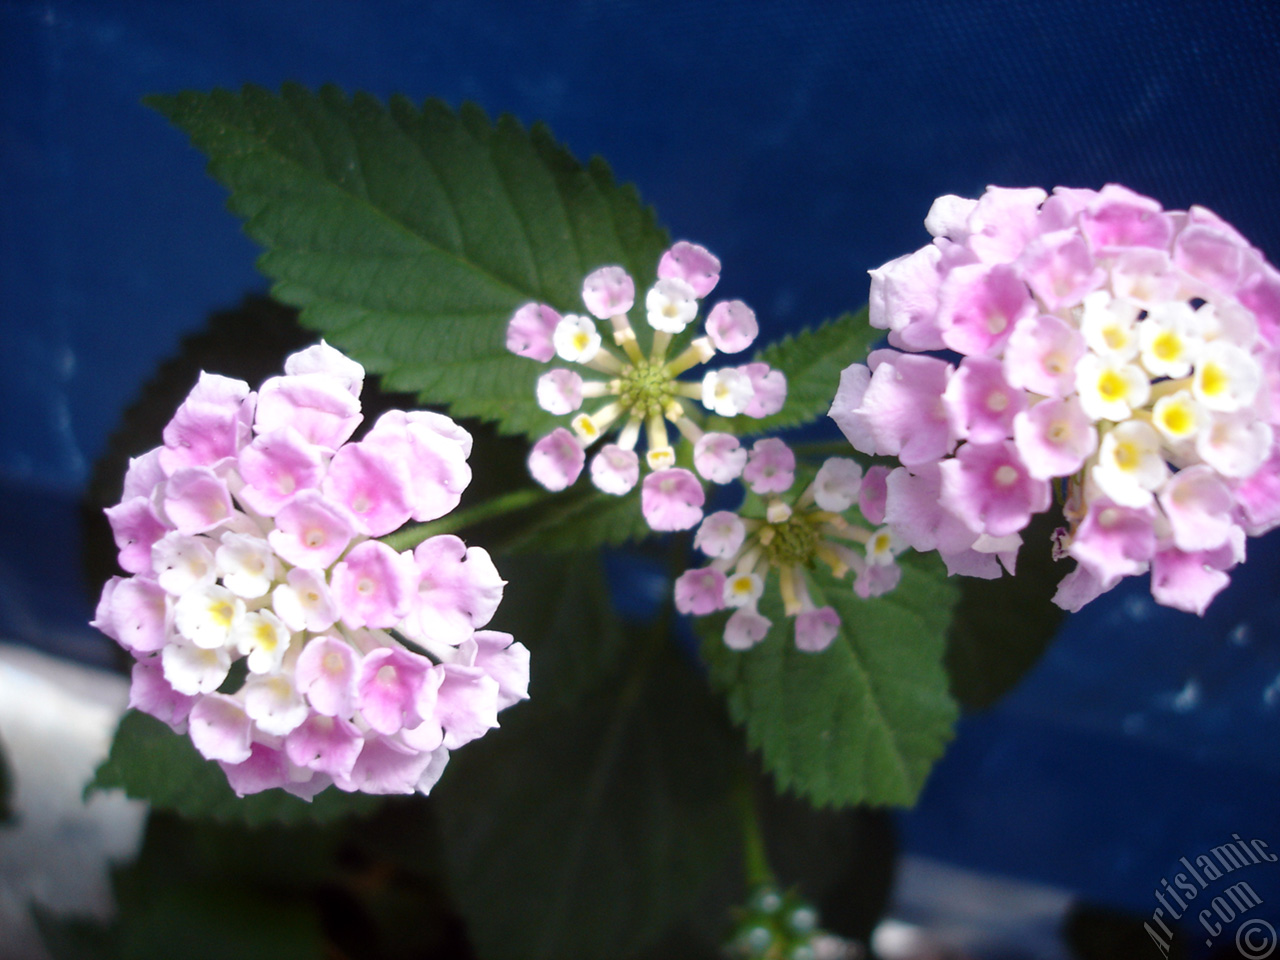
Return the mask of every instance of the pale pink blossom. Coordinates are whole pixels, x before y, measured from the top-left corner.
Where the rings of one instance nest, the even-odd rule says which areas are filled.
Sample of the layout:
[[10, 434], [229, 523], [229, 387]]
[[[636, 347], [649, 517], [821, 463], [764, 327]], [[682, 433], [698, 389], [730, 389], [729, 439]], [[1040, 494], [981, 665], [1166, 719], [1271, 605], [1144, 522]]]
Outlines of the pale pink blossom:
[[679, 612], [687, 615], [702, 616], [724, 608], [723, 594], [725, 587], [725, 573], [710, 567], [688, 570], [675, 580], [674, 598], [676, 607]]
[[1215, 550], [1228, 542], [1237, 528], [1234, 522], [1235, 501], [1230, 490], [1220, 477], [1208, 466], [1202, 464], [1188, 467], [1174, 474], [1163, 487], [1159, 495], [1159, 503], [1170, 525], [1173, 541], [1177, 549], [1190, 553]]
[[585, 452], [573, 434], [562, 426], [536, 442], [530, 453], [528, 463], [530, 472], [537, 481], [548, 490], [555, 492], [565, 489], [576, 481], [585, 463]]
[[1030, 476], [1042, 480], [1069, 476], [1080, 470], [1097, 448], [1097, 432], [1092, 421], [1081, 409], [1078, 398], [1073, 396], [1067, 399], [1047, 399], [1016, 415], [1013, 424], [1014, 442]]
[[738, 353], [750, 346], [758, 335], [758, 324], [753, 310], [740, 300], [718, 302], [712, 309], [705, 322], [707, 333], [716, 349], [725, 353]]
[[960, 447], [955, 456], [940, 465], [942, 482], [940, 502], [976, 534], [985, 533], [997, 538], [1022, 530], [1030, 521], [1031, 516], [1047, 509], [1051, 501], [1051, 491], [1048, 482], [1031, 476], [1012, 442], [1003, 441], [991, 444], [967, 443]]
[[320, 448], [308, 442], [293, 427], [285, 426], [279, 430], [258, 436], [239, 452], [238, 467], [244, 485], [236, 495], [254, 511], [265, 516], [272, 516], [300, 490], [318, 486], [324, 471]]
[[745, 526], [737, 514], [729, 511], [718, 511], [705, 517], [699, 527], [694, 539], [694, 546], [710, 557], [732, 558], [743, 545], [746, 534]]
[[748, 452], [741, 444], [737, 437], [727, 433], [707, 432], [694, 444], [694, 465], [698, 472], [709, 481], [719, 484], [729, 483], [740, 476], [747, 460]]
[[303, 646], [295, 668], [295, 681], [299, 692], [305, 695], [312, 706], [320, 715], [350, 717], [356, 706], [356, 686], [359, 664], [357, 655], [350, 644], [334, 636], [320, 636]]
[[945, 347], [936, 318], [938, 304], [937, 291], [941, 278], [938, 268], [943, 255], [937, 246], [929, 245], [913, 253], [898, 258], [870, 272], [869, 321], [873, 327], [890, 330], [889, 339], [892, 346], [909, 350], [939, 350]]
[[290, 355], [284, 362], [285, 375], [323, 374], [330, 377], [355, 397], [359, 397], [362, 391], [365, 373], [363, 366], [322, 340], [318, 343]]
[[591, 461], [591, 478], [594, 485], [603, 492], [619, 496], [625, 494], [635, 487], [639, 479], [640, 468], [639, 457], [633, 450], [626, 450], [615, 444], [605, 444]]
[[137, 709], [164, 722], [176, 733], [185, 733], [188, 726], [187, 719], [196, 697], [177, 692], [165, 677], [161, 661], [156, 657], [136, 660], [132, 668], [129, 700], [128, 705], [131, 709]]
[[595, 270], [585, 278], [582, 290], [583, 300], [589, 312], [599, 319], [608, 319], [617, 314], [625, 314], [631, 310], [635, 301], [635, 287], [632, 279], [622, 267], [608, 266]]
[[455, 535], [442, 535], [426, 539], [415, 548], [413, 555], [415, 570], [412, 594], [404, 625], [408, 635], [456, 646], [471, 636], [474, 630], [487, 624], [499, 605], [505, 584], [499, 575], [487, 551], [478, 547], [469, 548]]
[[239, 763], [249, 759], [252, 725], [240, 702], [230, 696], [219, 694], [211, 694], [204, 697], [192, 707], [189, 717], [191, 741], [206, 759]]
[[469, 664], [481, 668], [498, 683], [498, 710], [502, 709], [528, 698], [530, 653], [524, 645], [515, 641], [511, 635], [500, 631], [482, 630], [476, 632], [468, 643], [474, 644], [475, 652]]
[[787, 384], [785, 376], [782, 371], [773, 369], [766, 363], [754, 362], [738, 368], [749, 376], [753, 393], [752, 398], [743, 412], [746, 416], [757, 419], [773, 415], [781, 411], [787, 397]]
[[497, 720], [499, 691], [498, 682], [481, 668], [446, 662], [441, 668], [444, 677], [437, 691], [437, 702], [432, 721], [439, 724], [443, 730], [443, 745], [450, 750], [456, 749], [498, 727]]
[[338, 778], [349, 776], [365, 742], [358, 729], [343, 717], [318, 714], [312, 714], [286, 736], [284, 745], [286, 754], [292, 763]]
[[867, 521], [875, 526], [884, 523], [887, 494], [887, 478], [889, 474], [889, 468], [883, 465], [873, 465], [866, 470], [859, 487], [858, 502], [859, 510]]
[[506, 348], [519, 356], [529, 357], [540, 362], [550, 361], [556, 353], [553, 341], [554, 333], [562, 318], [558, 313], [548, 306], [536, 303], [527, 303], [517, 310], [508, 325], [506, 336]]
[[1007, 265], [973, 264], [954, 268], [943, 281], [939, 289], [938, 322], [943, 343], [950, 349], [968, 355], [994, 355], [1004, 345], [1016, 324], [1025, 317], [1035, 315], [1035, 305], [1024, 283], [1013, 268]]
[[443, 679], [443, 674], [426, 658], [402, 648], [381, 647], [370, 652], [362, 659], [357, 680], [357, 697], [361, 714], [373, 729], [385, 735], [395, 734], [403, 727], [415, 727], [425, 719], [421, 700], [434, 701], [434, 693]]
[[275, 518], [276, 528], [268, 533], [268, 541], [279, 556], [292, 565], [308, 569], [319, 570], [331, 566], [346, 549], [356, 531], [345, 510], [329, 501], [318, 490], [304, 490], [278, 512]]
[[231, 496], [226, 482], [207, 466], [180, 468], [172, 473], [163, 491], [163, 509], [166, 517], [181, 534], [197, 534], [209, 531], [227, 522], [233, 515]]
[[784, 442], [776, 438], [767, 438], [756, 441], [750, 452], [747, 464], [743, 471], [743, 478], [756, 494], [781, 493], [789, 489], [794, 481], [794, 474], [796, 463], [795, 455]]
[[583, 379], [576, 373], [566, 369], [554, 369], [542, 375], [537, 381], [536, 394], [538, 404], [541, 408], [554, 415], [566, 415], [582, 407], [582, 393]]
[[404, 411], [392, 410], [382, 415], [361, 442], [362, 447], [380, 450], [388, 457], [402, 460], [407, 471], [408, 481], [405, 496], [413, 519], [420, 522], [438, 519], [456, 508], [473, 475], [467, 461], [472, 448], [472, 439], [469, 433], [447, 417], [430, 411]]
[[415, 600], [419, 572], [411, 560], [380, 541], [366, 540], [353, 547], [333, 568], [330, 581], [333, 599], [343, 623], [353, 628], [388, 628], [396, 626], [409, 612]]
[[682, 280], [690, 285], [698, 298], [705, 298], [716, 285], [719, 279], [721, 264], [719, 260], [702, 246], [685, 241], [679, 241], [664, 253], [659, 263], [657, 272], [659, 277], [663, 279], [674, 278]]
[[964, 357], [942, 393], [954, 437], [980, 443], [993, 443], [1013, 436], [1013, 418], [1024, 409], [1027, 402], [1025, 393], [1010, 386], [1003, 376], [1003, 366], [998, 359], [983, 357]]
[[672, 531], [690, 529], [701, 520], [705, 494], [701, 485], [693, 473], [683, 468], [671, 468], [647, 474], [642, 485], [642, 512], [650, 527], [656, 531]]
[[168, 475], [184, 467], [212, 466], [227, 458], [236, 456], [240, 447], [250, 439], [249, 420], [253, 417], [254, 397], [247, 382], [202, 372], [196, 385], [164, 429], [164, 446], [157, 454], [160, 465]]
[[411, 489], [414, 482], [403, 455], [397, 456], [383, 444], [347, 443], [337, 451], [330, 462], [321, 489], [328, 502], [342, 506], [356, 533], [377, 537], [390, 533], [404, 525], [413, 513]]
[[762, 641], [773, 623], [752, 607], [743, 607], [738, 609], [731, 615], [726, 623], [724, 634], [725, 644], [731, 649], [740, 651], [748, 649]]
[[802, 612], [795, 617], [795, 642], [798, 649], [808, 652], [821, 652], [829, 646], [836, 636], [840, 627], [840, 619], [832, 607], [822, 607], [816, 609]]
[[328, 449], [335, 449], [348, 440], [362, 420], [359, 398], [353, 396], [342, 380], [325, 373], [310, 373], [269, 378], [259, 389], [254, 427], [258, 434], [270, 433], [287, 426], [297, 431], [306, 441]]
[[[123, 502], [108, 511], [124, 565], [135, 575], [107, 581], [93, 623], [139, 658], [132, 686], [133, 705], [188, 733], [199, 750], [222, 767], [234, 792], [241, 795], [279, 787], [307, 800], [328, 786], [384, 792], [429, 791], [447, 763], [446, 731], [455, 747], [496, 725], [497, 712], [527, 696], [529, 651], [506, 634], [475, 634], [495, 610], [504, 586], [485, 551], [455, 543], [451, 565], [426, 559], [438, 543], [413, 556], [373, 539], [412, 519], [434, 519], [452, 510], [470, 479], [471, 435], [441, 413], [389, 411], [358, 444], [345, 442], [358, 420], [363, 368], [323, 343], [287, 359], [285, 372], [256, 395], [226, 378], [203, 377], [169, 427], [174, 449], [159, 448], [130, 463]], [[446, 671], [401, 644], [417, 627], [417, 641], [450, 666]], [[461, 677], [442, 702], [437, 691], [451, 671]], [[430, 637], [420, 633], [423, 620], [431, 620]]]
[[1064, 397], [1075, 390], [1075, 367], [1087, 348], [1078, 330], [1055, 316], [1039, 315], [1024, 318], [1015, 326], [1003, 353], [1004, 376], [1012, 386], [1048, 397]]

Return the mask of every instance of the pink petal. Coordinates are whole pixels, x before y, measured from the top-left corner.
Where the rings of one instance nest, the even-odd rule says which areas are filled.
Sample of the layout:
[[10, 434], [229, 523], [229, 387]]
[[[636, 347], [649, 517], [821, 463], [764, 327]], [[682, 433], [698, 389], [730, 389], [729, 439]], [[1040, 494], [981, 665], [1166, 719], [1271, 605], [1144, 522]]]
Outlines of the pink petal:
[[820, 652], [828, 647], [834, 639], [840, 629], [840, 619], [834, 609], [829, 606], [802, 612], [795, 617], [795, 642], [798, 649], [807, 652]]
[[508, 324], [506, 339], [506, 348], [515, 354], [544, 362], [550, 361], [556, 354], [552, 340], [553, 334], [561, 319], [560, 315], [549, 306], [529, 302], [518, 309]]
[[690, 529], [701, 520], [705, 494], [701, 485], [693, 473], [684, 468], [671, 468], [648, 474], [642, 485], [642, 512], [651, 529], [661, 532]]
[[529, 471], [536, 481], [552, 492], [564, 490], [576, 481], [585, 463], [585, 453], [572, 433], [561, 426], [538, 441], [532, 449], [528, 459]]
[[330, 581], [332, 595], [342, 621], [351, 627], [389, 628], [396, 626], [407, 613], [416, 597], [418, 571], [411, 561], [380, 541], [366, 540], [354, 547], [333, 569]]
[[757, 337], [759, 330], [754, 311], [741, 300], [718, 302], [712, 309], [705, 322], [706, 331], [716, 349], [725, 353], [738, 353], [750, 346]]
[[725, 582], [725, 574], [710, 567], [685, 571], [674, 583], [674, 597], [677, 610], [683, 614], [702, 616], [724, 608], [723, 597]]
[[674, 278], [683, 280], [692, 286], [696, 295], [699, 299], [708, 295], [718, 282], [721, 266], [720, 261], [703, 247], [686, 241], [679, 241], [664, 253], [659, 263], [657, 274], [660, 279]]
[[616, 266], [606, 266], [595, 270], [584, 279], [582, 294], [583, 300], [589, 311], [598, 319], [608, 319], [616, 315], [625, 314], [635, 305], [635, 287], [632, 279], [623, 268]]

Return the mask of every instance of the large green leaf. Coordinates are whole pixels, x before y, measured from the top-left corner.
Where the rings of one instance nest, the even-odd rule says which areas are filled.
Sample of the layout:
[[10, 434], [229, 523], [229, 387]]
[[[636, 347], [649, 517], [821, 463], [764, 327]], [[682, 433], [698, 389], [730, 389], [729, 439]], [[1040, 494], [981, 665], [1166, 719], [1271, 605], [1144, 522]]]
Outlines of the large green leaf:
[[625, 958], [631, 956], [696, 907], [701, 891], [714, 880], [734, 849], [735, 824], [730, 797], [735, 741], [700, 679], [662, 632], [651, 637], [620, 672], [571, 709], [537, 709], [534, 702], [480, 741], [457, 753], [436, 794], [452, 888], [479, 954], [488, 960]]
[[722, 619], [707, 619], [703, 651], [711, 667], [713, 683], [726, 694], [731, 717], [745, 727], [749, 745], [761, 751], [763, 761], [781, 789], [794, 791], [820, 806], [864, 804], [912, 805], [950, 736], [957, 713], [942, 663], [946, 633], [957, 592], [937, 563], [914, 557], [903, 564], [902, 583], [892, 592], [870, 601], [857, 598], [847, 581], [837, 581], [823, 570], [815, 572], [811, 582], [815, 602], [833, 605], [842, 620], [841, 630], [829, 648], [819, 654], [800, 652], [794, 644], [792, 622], [784, 613], [775, 591], [767, 589], [759, 610], [774, 623], [765, 639], [747, 652], [736, 652], [725, 647], [721, 635]]
[[150, 97], [147, 101], [177, 125], [210, 157], [209, 171], [231, 190], [230, 208], [245, 219], [247, 232], [267, 250], [258, 262], [280, 300], [302, 308], [302, 321], [379, 374], [389, 389], [417, 392], [424, 403], [447, 404], [455, 415], [494, 420], [505, 433], [543, 434], [556, 422], [534, 403], [534, 382], [544, 366], [505, 350], [505, 326], [516, 307], [531, 300], [547, 303], [562, 311], [581, 312], [580, 287], [586, 272], [605, 264], [622, 264], [642, 289], [651, 282], [668, 237], [631, 187], [617, 185], [603, 160], [579, 164], [541, 125], [527, 131], [510, 115], [491, 122], [479, 107], [467, 103], [459, 112], [434, 99], [419, 108], [401, 96], [385, 105], [363, 93], [350, 99], [330, 85], [315, 93], [289, 83], [277, 95], [257, 87]]
[[846, 313], [813, 329], [806, 329], [771, 344], [762, 350], [756, 358], [783, 372], [787, 376], [788, 392], [784, 408], [776, 414], [757, 420], [741, 417], [730, 419], [716, 418], [711, 428], [736, 433], [765, 434], [806, 424], [827, 413], [834, 397], [843, 369], [854, 363], [864, 361], [872, 345], [884, 335], [884, 331], [872, 328], [867, 321], [867, 307], [855, 313]]
[[601, 546], [615, 546], [631, 541], [644, 540], [653, 534], [643, 516], [638, 494], [617, 496], [602, 493], [593, 488], [580, 486], [575, 492], [550, 503], [523, 525], [514, 525], [516, 532], [503, 541], [503, 549], [515, 553], [563, 553], [581, 551]]
[[175, 734], [163, 722], [136, 711], [127, 712], [122, 719], [107, 757], [98, 770], [89, 790], [122, 788], [130, 798], [148, 800], [155, 808], [172, 810], [188, 817], [243, 823], [248, 825], [320, 823], [355, 814], [368, 814], [379, 807], [382, 798], [359, 794], [347, 794], [330, 787], [308, 803], [277, 788], [237, 799], [218, 764], [204, 759], [186, 736]]
[[1019, 552], [1016, 575], [989, 580], [961, 577], [956, 579], [962, 593], [951, 628], [945, 661], [954, 695], [967, 709], [983, 709], [996, 703], [1036, 664], [1053, 639], [1065, 613], [1051, 602], [1064, 569], [1051, 556], [1052, 531], [1063, 522], [1060, 514], [1056, 511], [1036, 516], [1023, 534], [1024, 544]]

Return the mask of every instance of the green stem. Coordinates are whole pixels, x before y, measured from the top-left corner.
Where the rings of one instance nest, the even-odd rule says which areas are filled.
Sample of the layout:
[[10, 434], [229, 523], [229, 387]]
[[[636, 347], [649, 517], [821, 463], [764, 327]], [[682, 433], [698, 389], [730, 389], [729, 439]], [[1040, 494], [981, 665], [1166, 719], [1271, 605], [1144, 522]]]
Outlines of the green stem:
[[777, 885], [774, 876], [769, 866], [754, 789], [745, 774], [740, 774], [736, 791], [736, 797], [743, 838], [743, 856], [745, 876], [749, 889], [765, 885]]
[[509, 492], [480, 503], [466, 509], [459, 510], [437, 520], [404, 527], [380, 539], [398, 552], [413, 548], [429, 537], [450, 533], [476, 524], [488, 519], [532, 506], [550, 496], [549, 492], [540, 488], [530, 487]]

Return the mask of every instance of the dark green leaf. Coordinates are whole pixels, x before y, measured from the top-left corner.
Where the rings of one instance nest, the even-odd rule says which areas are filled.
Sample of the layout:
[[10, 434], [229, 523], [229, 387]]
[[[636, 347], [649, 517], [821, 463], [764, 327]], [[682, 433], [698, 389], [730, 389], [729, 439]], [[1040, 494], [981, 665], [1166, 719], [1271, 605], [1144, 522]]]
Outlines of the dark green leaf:
[[442, 835], [456, 898], [479, 954], [489, 960], [555, 958], [621, 958], [634, 954], [693, 908], [734, 847], [735, 829], [729, 794], [735, 743], [699, 678], [662, 635], [623, 671], [571, 710], [516, 708], [500, 729], [458, 753], [434, 797], [441, 809]]
[[638, 492], [623, 496], [605, 494], [581, 483], [576, 490], [549, 503], [503, 543], [503, 549], [513, 553], [561, 553], [582, 551], [601, 546], [616, 546], [626, 542], [642, 540], [653, 534], [642, 514]]
[[60, 916], [37, 902], [33, 902], [30, 909], [31, 917], [45, 948], [52, 960], [121, 960], [118, 932], [107, 922], [83, 917], [66, 917]]
[[497, 557], [496, 562], [507, 583], [502, 602], [490, 627], [511, 633], [531, 650], [531, 682], [530, 695], [533, 706], [523, 706], [518, 709], [545, 709], [545, 705], [569, 706], [617, 672], [628, 641], [612, 603], [597, 551], [566, 556], [550, 564], [545, 557]]
[[388, 389], [415, 391], [425, 403], [447, 404], [455, 415], [494, 420], [503, 432], [541, 435], [556, 423], [534, 403], [534, 383], [544, 366], [505, 350], [505, 325], [518, 305], [538, 300], [563, 311], [581, 311], [580, 284], [588, 271], [605, 264], [621, 264], [642, 289], [651, 282], [668, 239], [631, 187], [617, 185], [603, 160], [581, 165], [540, 125], [527, 132], [509, 115], [492, 122], [470, 103], [456, 113], [438, 100], [418, 108], [400, 96], [386, 106], [364, 94], [349, 98], [332, 86], [315, 93], [288, 84], [277, 95], [256, 87], [152, 97], [147, 101], [187, 133], [210, 158], [210, 173], [231, 189], [230, 207], [246, 220], [246, 231], [266, 249], [258, 265], [273, 280], [275, 297], [303, 309], [302, 320], [379, 374]]
[[365, 815], [377, 809], [382, 799], [362, 794], [346, 794], [331, 788], [319, 794], [310, 804], [277, 788], [237, 799], [218, 764], [204, 759], [186, 736], [175, 734], [162, 722], [133, 710], [123, 716], [108, 757], [98, 770], [89, 790], [123, 789], [130, 798], [148, 800], [155, 808], [172, 810], [189, 817], [257, 825], [273, 823], [292, 824], [328, 822], [349, 815]]
[[730, 420], [716, 418], [710, 428], [737, 433], [765, 434], [806, 424], [827, 413], [835, 394], [842, 370], [851, 364], [864, 361], [871, 347], [885, 333], [868, 325], [866, 307], [855, 313], [847, 313], [814, 329], [807, 329], [771, 344], [759, 353], [757, 358], [784, 372], [789, 387], [786, 402], [780, 413], [759, 420], [737, 417]]
[[912, 805], [951, 734], [958, 709], [949, 694], [942, 664], [946, 631], [957, 592], [937, 563], [914, 557], [904, 563], [901, 585], [881, 598], [861, 601], [846, 582], [836, 581], [822, 569], [811, 578], [814, 602], [834, 606], [842, 621], [842, 629], [828, 649], [815, 655], [795, 648], [792, 621], [784, 615], [776, 590], [766, 590], [759, 610], [774, 623], [765, 640], [746, 652], [731, 651], [722, 642], [722, 620], [706, 620], [704, 652], [711, 666], [713, 683], [726, 694], [731, 717], [746, 728], [748, 744], [759, 751], [781, 790], [793, 790], [819, 806], [865, 804]]
[[1053, 561], [1050, 548], [1052, 531], [1062, 520], [1057, 514], [1037, 515], [1024, 533], [1024, 545], [1018, 554], [1017, 575], [991, 580], [956, 577], [961, 594], [950, 633], [945, 660], [954, 696], [968, 709], [981, 709], [993, 705], [1037, 663], [1056, 633], [1065, 613], [1050, 601], [1064, 572], [1063, 566]]

